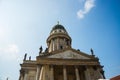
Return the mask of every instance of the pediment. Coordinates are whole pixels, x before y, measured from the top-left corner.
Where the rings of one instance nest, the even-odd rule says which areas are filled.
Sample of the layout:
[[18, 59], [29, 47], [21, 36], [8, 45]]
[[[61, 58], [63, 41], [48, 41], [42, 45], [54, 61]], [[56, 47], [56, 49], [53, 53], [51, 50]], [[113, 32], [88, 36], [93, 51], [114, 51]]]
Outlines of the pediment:
[[80, 53], [76, 52], [75, 52], [71, 50], [68, 50], [63, 52], [57, 53], [56, 53], [52, 55], [46, 56], [49, 58], [56, 58], [69, 59], [90, 59], [90, 57], [88, 56], [85, 55], [87, 54], [83, 55], [83, 53], [78, 52]]

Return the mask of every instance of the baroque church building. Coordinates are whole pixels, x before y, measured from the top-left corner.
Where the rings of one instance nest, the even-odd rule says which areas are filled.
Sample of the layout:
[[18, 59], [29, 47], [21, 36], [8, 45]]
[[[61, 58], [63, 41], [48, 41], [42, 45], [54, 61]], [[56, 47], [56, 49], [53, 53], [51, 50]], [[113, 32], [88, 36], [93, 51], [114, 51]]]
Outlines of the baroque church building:
[[103, 66], [101, 66], [98, 58], [96, 57], [95, 56], [93, 51], [91, 48], [91, 55], [85, 53], [80, 51], [80, 50], [73, 49], [71, 44], [72, 42], [72, 40], [68, 33], [64, 27], [58, 23], [58, 24], [53, 27], [51, 31], [49, 36], [46, 41], [47, 43], [47, 47], [45, 51], [44, 52], [41, 46], [40, 49], [39, 55], [36, 56], [36, 60], [31, 60], [31, 58], [30, 56], [28, 61], [27, 58], [26, 60], [27, 54], [25, 54], [24, 59], [22, 64], [19, 65], [21, 66], [19, 80], [92, 80], [105, 79], [103, 68]]

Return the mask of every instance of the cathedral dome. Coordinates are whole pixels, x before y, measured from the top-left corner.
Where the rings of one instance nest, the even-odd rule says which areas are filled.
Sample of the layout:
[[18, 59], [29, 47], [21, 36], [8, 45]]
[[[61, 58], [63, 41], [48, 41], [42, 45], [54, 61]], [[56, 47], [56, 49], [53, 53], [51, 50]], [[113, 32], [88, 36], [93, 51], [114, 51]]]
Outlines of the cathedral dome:
[[50, 35], [58, 33], [62, 33], [67, 34], [67, 32], [63, 25], [60, 25], [59, 23], [53, 27], [50, 33]]
[[52, 30], [61, 29], [66, 31], [64, 27], [65, 26], [63, 26], [59, 24], [55, 25], [52, 29]]

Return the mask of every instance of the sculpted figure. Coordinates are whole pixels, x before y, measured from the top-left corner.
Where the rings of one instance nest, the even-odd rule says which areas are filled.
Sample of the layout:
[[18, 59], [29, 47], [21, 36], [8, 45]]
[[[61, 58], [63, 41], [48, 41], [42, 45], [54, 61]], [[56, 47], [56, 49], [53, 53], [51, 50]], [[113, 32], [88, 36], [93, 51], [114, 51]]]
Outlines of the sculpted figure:
[[38, 53], [42, 53], [43, 49], [42, 46], [39, 48], [40, 52]]
[[31, 56], [30, 55], [29, 60], [31, 60]]
[[92, 48], [91, 49], [91, 54], [94, 55], [94, 52]]
[[27, 55], [27, 53], [25, 53], [23, 61], [24, 60], [25, 62]]
[[47, 53], [48, 52], [48, 48], [46, 48], [45, 52]]

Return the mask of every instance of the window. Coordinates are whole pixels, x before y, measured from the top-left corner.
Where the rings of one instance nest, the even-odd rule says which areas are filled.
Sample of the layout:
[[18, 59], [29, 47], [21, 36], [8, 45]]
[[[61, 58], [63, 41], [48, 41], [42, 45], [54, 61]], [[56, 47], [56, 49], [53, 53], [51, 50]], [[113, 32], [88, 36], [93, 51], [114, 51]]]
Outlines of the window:
[[59, 32], [62, 32], [60, 29]]
[[61, 51], [63, 48], [63, 46], [61, 44], [60, 47]]

